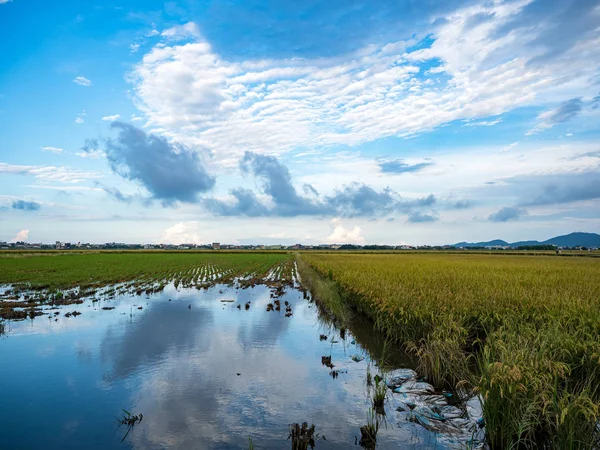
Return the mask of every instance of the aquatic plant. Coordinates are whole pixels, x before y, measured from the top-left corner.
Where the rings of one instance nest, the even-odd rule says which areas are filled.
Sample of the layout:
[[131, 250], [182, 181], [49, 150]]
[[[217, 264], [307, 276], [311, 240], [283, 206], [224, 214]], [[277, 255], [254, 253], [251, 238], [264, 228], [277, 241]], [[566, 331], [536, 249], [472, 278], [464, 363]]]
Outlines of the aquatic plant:
[[373, 395], [373, 407], [381, 409], [384, 405], [385, 399], [387, 391], [387, 387], [385, 383], [382, 378], [376, 376], [375, 381], [375, 389]]
[[379, 427], [379, 423], [378, 418], [373, 409], [370, 409], [367, 418], [367, 424], [360, 428], [361, 436], [360, 442], [359, 442], [361, 446], [368, 449], [372, 449], [376, 447], [377, 440], [376, 440]]
[[127, 430], [121, 441], [122, 442], [125, 440], [129, 433], [133, 430], [134, 426], [140, 423], [143, 418], [143, 414], [133, 415], [128, 411], [124, 409], [121, 410], [126, 414], [121, 418], [116, 418], [118, 425], [117, 429], [122, 426], [126, 426]]
[[292, 444], [292, 450], [306, 450], [310, 447], [310, 448], [314, 448], [315, 444], [315, 440], [318, 436], [315, 436], [315, 426], [313, 423], [309, 428], [307, 422], [303, 422], [301, 426], [297, 423], [289, 425], [289, 433], [288, 440], [291, 440]]

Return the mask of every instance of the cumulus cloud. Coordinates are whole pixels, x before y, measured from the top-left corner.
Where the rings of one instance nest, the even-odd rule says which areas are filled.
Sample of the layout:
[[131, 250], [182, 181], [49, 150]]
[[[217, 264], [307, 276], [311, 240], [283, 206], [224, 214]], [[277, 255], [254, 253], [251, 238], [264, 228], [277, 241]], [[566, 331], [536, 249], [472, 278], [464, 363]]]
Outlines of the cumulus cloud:
[[574, 118], [581, 112], [583, 103], [581, 98], [573, 98], [561, 104], [557, 108], [540, 113], [537, 118], [539, 123], [525, 134], [531, 135], [552, 127], [557, 124], [566, 122]]
[[554, 205], [590, 200], [600, 199], [600, 172], [592, 171], [594, 172], [587, 172], [567, 174], [559, 174], [518, 178], [510, 181], [518, 185], [528, 184], [530, 187], [527, 192], [530, 198], [523, 200], [521, 204], [525, 206]]
[[203, 241], [198, 234], [199, 223], [191, 221], [193, 222], [180, 222], [166, 229], [163, 233], [160, 239], [160, 243], [179, 245], [184, 244], [203, 244]]
[[103, 121], [108, 121], [113, 122], [119, 119], [120, 118], [120, 114], [115, 114], [113, 115], [105, 116], [100, 119]]
[[600, 107], [600, 95], [597, 95], [592, 99], [591, 104], [592, 109], [596, 109]]
[[73, 82], [79, 85], [86, 87], [90, 87], [92, 84], [91, 80], [87, 79], [88, 78], [81, 76], [79, 76], [74, 79], [73, 78]]
[[450, 209], [456, 209], [458, 210], [463, 209], [467, 209], [473, 206], [473, 202], [469, 200], [459, 200], [455, 202], [450, 204]]
[[[118, 132], [116, 139], [107, 140], [105, 153], [112, 170], [119, 175], [127, 179], [140, 182], [150, 193], [152, 198], [160, 200], [165, 204], [171, 204], [176, 201], [189, 202], [196, 202], [199, 194], [209, 191], [215, 184], [215, 178], [207, 173], [202, 165], [198, 154], [183, 146], [169, 143], [166, 139], [152, 134], [148, 134], [132, 125], [120, 122], [113, 122], [111, 128]], [[95, 146], [93, 140], [89, 145]]]
[[516, 220], [525, 215], [527, 215], [527, 211], [523, 209], [515, 207], [503, 207], [498, 211], [489, 215], [488, 220], [494, 222], [506, 222], [510, 220]]
[[339, 243], [364, 244], [365, 240], [361, 233], [362, 231], [360, 227], [356, 225], [351, 228], [347, 228], [344, 226], [339, 218], [333, 218], [330, 223], [333, 230], [331, 234], [326, 239], [327, 242], [332, 243]]
[[20, 231], [16, 234], [16, 236], [10, 241], [14, 243], [17, 242], [26, 242], [28, 239], [29, 235], [29, 231], [28, 229], [24, 229]]
[[[197, 31], [197, 27], [188, 24], [189, 32], [170, 30], [167, 34], [177, 36], [184, 34], [189, 39], [184, 43], [161, 42], [146, 54], [130, 75], [136, 104], [148, 119], [148, 124], [189, 145], [198, 145], [212, 150], [216, 161], [233, 166], [246, 150], [280, 155], [294, 148], [344, 144], [354, 145], [390, 136], [411, 136], [457, 120], [469, 120], [478, 125], [490, 125], [499, 119], [481, 120], [496, 117], [515, 108], [546, 103], [568, 87], [575, 99], [589, 94], [595, 76], [600, 68], [600, 41], [589, 26], [580, 34], [569, 32], [568, 46], [545, 60], [545, 64], [533, 64], [534, 60], [547, 53], [545, 47], [537, 45], [537, 38], [547, 42], [546, 30], [553, 25], [556, 17], [541, 8], [537, 15], [538, 21], [534, 23], [526, 2], [488, 2], [456, 10], [439, 17], [431, 29], [431, 43], [414, 50], [409, 42], [395, 41], [366, 47], [342, 58], [246, 60], [229, 60], [218, 54]], [[563, 27], [573, 31], [572, 23], [564, 18]], [[560, 113], [548, 119], [559, 120], [566, 115]], [[514, 22], [523, 16], [526, 24]], [[506, 31], [509, 24], [515, 31]]]
[[316, 216], [372, 217], [385, 215], [392, 212], [409, 212], [413, 209], [433, 205], [437, 200], [432, 194], [423, 198], [405, 199], [388, 187], [379, 191], [361, 183], [352, 183], [336, 190], [330, 195], [321, 195], [310, 185], [304, 185], [305, 196], [299, 194], [293, 184], [288, 168], [274, 156], [262, 155], [247, 151], [239, 164], [243, 173], [252, 175], [259, 180], [262, 194], [268, 198], [268, 203], [262, 200], [251, 190], [239, 188], [230, 191], [230, 199], [226, 201], [212, 198], [204, 200], [204, 205], [210, 210], [218, 215], [272, 216], [292, 217], [299, 216]]
[[394, 174], [411, 173], [417, 172], [433, 164], [431, 161], [413, 164], [406, 163], [401, 158], [396, 160], [379, 162], [379, 166], [382, 173], [392, 173]]
[[36, 211], [38, 210], [42, 207], [39, 203], [32, 201], [17, 200], [12, 202], [12, 209], [20, 210], [25, 211]]
[[12, 165], [0, 162], [0, 173], [9, 174], [26, 175], [30, 175], [42, 181], [49, 181], [73, 183], [78, 183], [84, 181], [101, 177], [101, 174], [94, 172], [88, 172], [63, 166], [40, 166], [18, 165]]
[[46, 147], [41, 147], [41, 150], [47, 152], [49, 152], [57, 154], [63, 153], [64, 150], [61, 148], [54, 147], [50, 146], [44, 146]]

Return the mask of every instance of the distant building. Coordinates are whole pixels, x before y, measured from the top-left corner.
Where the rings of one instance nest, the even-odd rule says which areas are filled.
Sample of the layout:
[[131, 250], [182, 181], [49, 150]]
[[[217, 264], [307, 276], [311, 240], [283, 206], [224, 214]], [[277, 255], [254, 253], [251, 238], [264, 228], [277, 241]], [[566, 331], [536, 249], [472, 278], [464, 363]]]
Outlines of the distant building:
[[214, 243], [212, 243], [212, 248], [215, 250], [219, 250], [221, 247], [220, 243], [216, 242]]

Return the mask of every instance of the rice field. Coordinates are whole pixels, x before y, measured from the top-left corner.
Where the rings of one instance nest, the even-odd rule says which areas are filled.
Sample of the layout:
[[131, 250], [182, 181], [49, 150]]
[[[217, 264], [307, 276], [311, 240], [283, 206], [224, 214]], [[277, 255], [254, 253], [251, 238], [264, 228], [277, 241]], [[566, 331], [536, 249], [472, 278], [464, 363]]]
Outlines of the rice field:
[[0, 286], [5, 286], [0, 292], [0, 318], [17, 319], [38, 315], [41, 311], [34, 309], [42, 305], [78, 304], [87, 298], [111, 298], [128, 293], [140, 295], [161, 292], [170, 282], [177, 288], [208, 288], [215, 284], [229, 284], [235, 281], [244, 287], [260, 284], [293, 285], [297, 282], [296, 268], [292, 256], [282, 253], [232, 253], [228, 254], [194, 253], [146, 253], [140, 252], [108, 253], [70, 253], [25, 254], [20, 257], [4, 254], [0, 258]]
[[418, 357], [420, 364], [419, 370], [439, 387], [449, 387], [478, 394], [482, 400], [488, 444], [493, 449], [542, 448], [570, 449], [599, 448], [598, 422], [600, 415], [600, 259], [580, 258], [438, 254], [328, 254], [306, 253], [301, 257], [322, 276], [332, 280], [338, 285], [343, 299], [372, 319], [377, 327]]

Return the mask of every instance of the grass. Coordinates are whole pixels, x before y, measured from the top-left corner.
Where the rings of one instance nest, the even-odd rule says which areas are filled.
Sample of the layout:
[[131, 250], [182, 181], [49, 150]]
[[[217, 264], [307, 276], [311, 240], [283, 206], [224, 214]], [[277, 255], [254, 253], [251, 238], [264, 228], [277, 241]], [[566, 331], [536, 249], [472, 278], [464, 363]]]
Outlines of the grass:
[[336, 283], [342, 300], [370, 317], [378, 328], [418, 357], [421, 371], [439, 387], [471, 386], [482, 395], [488, 442], [492, 449], [538, 448], [542, 445], [573, 449], [593, 448], [598, 442], [600, 363], [600, 261], [596, 258], [568, 258], [547, 256], [464, 254], [304, 254], [300, 257], [323, 278]]
[[360, 444], [363, 448], [367, 448], [371, 449], [376, 447], [376, 439], [379, 428], [379, 421], [377, 416], [374, 410], [370, 408], [367, 420], [367, 424], [360, 428], [361, 436]]

